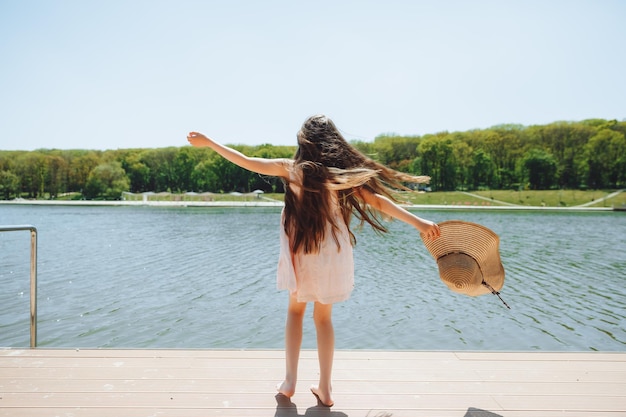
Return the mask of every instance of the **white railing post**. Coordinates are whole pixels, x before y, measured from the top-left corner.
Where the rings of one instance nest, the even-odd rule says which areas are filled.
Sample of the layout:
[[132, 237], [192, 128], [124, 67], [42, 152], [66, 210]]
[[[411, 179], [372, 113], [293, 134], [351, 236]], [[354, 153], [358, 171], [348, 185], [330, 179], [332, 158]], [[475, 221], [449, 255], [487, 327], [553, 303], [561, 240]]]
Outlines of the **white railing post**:
[[37, 228], [31, 225], [19, 225], [17, 226], [0, 226], [0, 232], [29, 230], [31, 235], [30, 254], [30, 347], [34, 349], [37, 345]]

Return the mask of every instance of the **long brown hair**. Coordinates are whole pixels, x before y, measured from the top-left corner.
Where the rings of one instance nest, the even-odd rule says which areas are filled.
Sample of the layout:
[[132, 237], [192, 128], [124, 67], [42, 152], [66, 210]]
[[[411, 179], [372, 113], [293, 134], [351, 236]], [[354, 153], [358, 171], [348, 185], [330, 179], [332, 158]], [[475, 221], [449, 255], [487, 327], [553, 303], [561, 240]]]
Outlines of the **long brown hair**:
[[294, 254], [300, 249], [307, 253], [317, 253], [326, 233], [328, 223], [333, 237], [339, 248], [337, 236], [339, 228], [331, 206], [331, 193], [336, 192], [341, 212], [341, 216], [347, 227], [352, 244], [356, 244], [356, 239], [350, 228], [350, 220], [352, 213], [359, 219], [362, 226], [366, 221], [378, 232], [386, 232], [387, 228], [383, 224], [374, 210], [360, 201], [358, 189], [362, 188], [385, 196], [395, 201], [393, 194], [394, 189], [409, 190], [402, 182], [412, 182], [419, 183], [428, 182], [428, 177], [417, 177], [393, 170], [365, 156], [345, 140], [333, 122], [325, 115], [315, 115], [306, 120], [298, 133], [298, 148], [295, 155], [294, 168], [301, 180], [301, 192], [297, 196], [287, 184], [285, 198], [285, 217], [284, 228], [291, 241], [291, 249]]

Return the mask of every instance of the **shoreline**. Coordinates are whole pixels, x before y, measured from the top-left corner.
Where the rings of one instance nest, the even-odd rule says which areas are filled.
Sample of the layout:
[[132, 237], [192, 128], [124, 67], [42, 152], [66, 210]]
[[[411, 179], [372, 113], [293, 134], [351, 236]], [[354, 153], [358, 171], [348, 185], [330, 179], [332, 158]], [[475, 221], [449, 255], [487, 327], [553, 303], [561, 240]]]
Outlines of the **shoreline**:
[[[94, 200], [31, 200], [22, 199], [18, 200], [0, 200], [0, 205], [36, 205], [43, 206], [47, 205], [54, 206], [114, 206], [137, 207], [219, 207], [223, 208], [232, 207], [283, 207], [284, 203], [279, 201], [161, 201]], [[456, 205], [421, 205], [401, 204], [401, 206], [407, 209], [456, 210], [494, 210], [517, 211], [553, 211], [576, 212], [623, 211], [613, 207], [593, 207], [585, 206], [563, 207], [521, 206], [512, 205], [500, 206]]]

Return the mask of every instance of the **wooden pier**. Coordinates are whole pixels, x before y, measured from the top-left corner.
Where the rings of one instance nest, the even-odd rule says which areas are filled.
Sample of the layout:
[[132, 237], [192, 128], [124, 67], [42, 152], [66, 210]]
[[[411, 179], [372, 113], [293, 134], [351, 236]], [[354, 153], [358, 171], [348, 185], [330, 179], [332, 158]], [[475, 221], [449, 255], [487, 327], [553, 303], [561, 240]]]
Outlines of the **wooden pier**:
[[339, 417], [571, 417], [609, 417], [626, 416], [626, 353], [473, 352], [375, 351], [336, 351], [333, 384], [335, 405], [330, 409], [318, 406], [308, 387], [317, 381], [317, 357], [315, 351], [302, 351], [297, 392], [291, 400], [276, 395], [275, 386], [282, 379], [284, 370], [284, 352], [276, 350], [160, 350], [40, 349], [0, 349], [0, 416], [21, 417], [59, 416], [118, 417], [156, 416], [177, 417], [236, 416], [281, 417], [316, 416]]

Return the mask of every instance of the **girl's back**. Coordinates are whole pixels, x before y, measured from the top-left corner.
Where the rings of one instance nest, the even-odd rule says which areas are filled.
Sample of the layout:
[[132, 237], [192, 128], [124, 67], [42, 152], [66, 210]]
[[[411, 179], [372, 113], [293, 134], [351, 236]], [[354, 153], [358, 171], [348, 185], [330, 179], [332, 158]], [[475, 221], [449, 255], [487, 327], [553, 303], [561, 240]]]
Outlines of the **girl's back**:
[[[279, 289], [289, 289], [291, 293], [295, 295], [300, 302], [311, 301], [318, 301], [326, 304], [330, 304], [348, 299], [354, 286], [354, 269], [352, 243], [348, 226], [344, 222], [336, 191], [330, 191], [328, 195], [328, 205], [331, 221], [326, 222], [322, 238], [316, 251], [307, 253], [303, 250], [294, 252], [292, 248], [293, 242], [286, 232], [285, 227], [281, 227], [280, 252], [277, 276], [277, 285]], [[302, 173], [294, 168], [288, 182], [289, 191], [297, 198], [302, 197]], [[285, 211], [283, 209], [281, 225], [285, 223]]]

